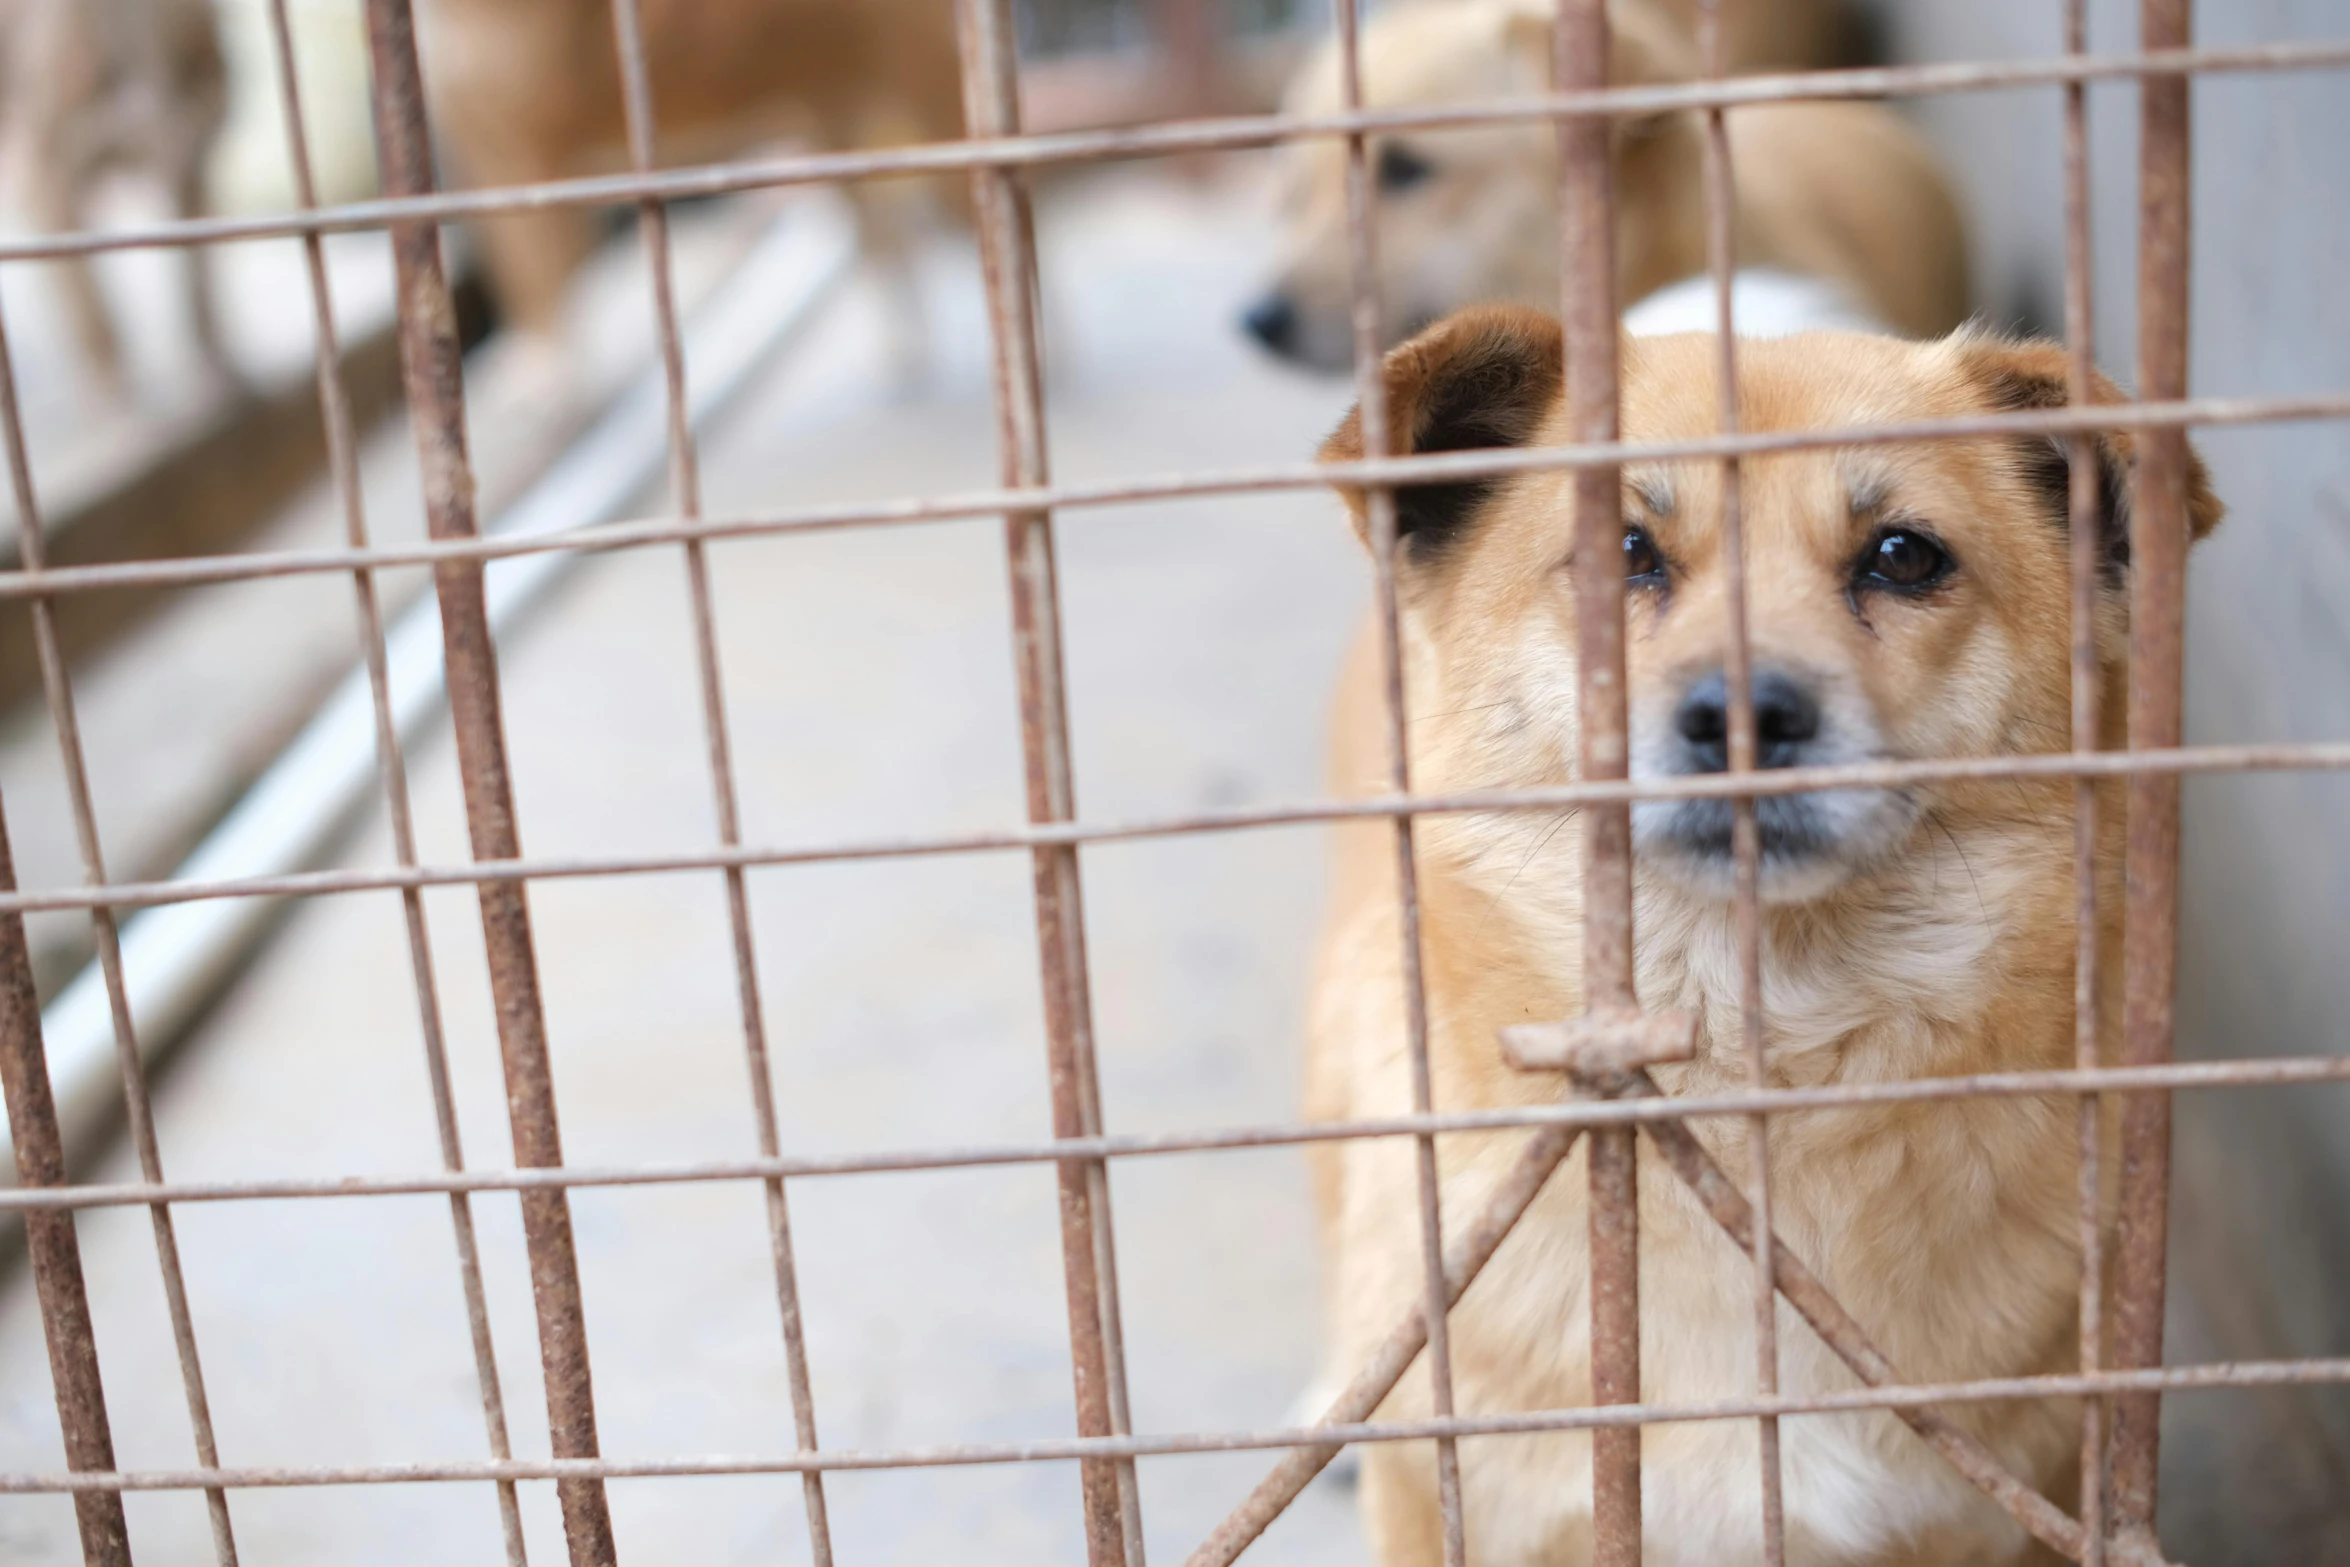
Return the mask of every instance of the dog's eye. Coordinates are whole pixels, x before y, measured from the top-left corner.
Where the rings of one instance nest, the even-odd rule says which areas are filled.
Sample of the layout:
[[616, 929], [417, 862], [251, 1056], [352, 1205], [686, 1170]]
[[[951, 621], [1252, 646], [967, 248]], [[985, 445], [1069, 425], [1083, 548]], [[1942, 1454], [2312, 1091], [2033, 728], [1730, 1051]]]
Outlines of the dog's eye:
[[1375, 178], [1381, 192], [1394, 193], [1409, 189], [1428, 179], [1435, 172], [1433, 164], [1421, 154], [1398, 142], [1388, 141], [1380, 147]]
[[1915, 529], [1890, 529], [1878, 534], [1861, 557], [1856, 575], [1856, 586], [1894, 589], [1903, 592], [1918, 592], [1935, 586], [1949, 575], [1955, 565], [1947, 551], [1931, 537]]
[[1662, 556], [1645, 530], [1637, 525], [1626, 525], [1622, 543], [1626, 581], [1629, 586], [1659, 586], [1665, 577]]

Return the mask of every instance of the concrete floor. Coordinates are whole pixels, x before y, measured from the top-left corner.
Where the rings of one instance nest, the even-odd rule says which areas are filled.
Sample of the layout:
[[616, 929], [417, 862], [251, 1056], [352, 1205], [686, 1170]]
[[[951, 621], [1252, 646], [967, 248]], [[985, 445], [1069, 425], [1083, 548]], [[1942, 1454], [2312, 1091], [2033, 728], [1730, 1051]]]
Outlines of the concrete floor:
[[[170, 599], [74, 667], [74, 696], [109, 875], [116, 880], [165, 878], [286, 743], [359, 654], [349, 582], [308, 576], [218, 583]], [[511, 503], [601, 403], [642, 370], [653, 338], [638, 249], [621, 243], [596, 259], [576, 290], [581, 315], [595, 319], [564, 379], [570, 397], [549, 397], [543, 360], [519, 343], [495, 338], [467, 359], [472, 458], [485, 517]], [[0, 710], [0, 783], [20, 883], [31, 886], [79, 883], [83, 870], [52, 717], [41, 700]], [[423, 536], [415, 442], [403, 416], [361, 433], [358, 466], [370, 536], [381, 545]], [[762, 208], [692, 208], [672, 227], [678, 290], [686, 308], [705, 295], [770, 219]], [[217, 546], [261, 550], [334, 548], [346, 541], [344, 506], [327, 476], [322, 446], [317, 477], [288, 504]], [[275, 272], [277, 309], [246, 296], [230, 314], [240, 340], [272, 343], [274, 379], [299, 374], [294, 356], [312, 354], [305, 278]], [[43, 913], [27, 918], [37, 982], [48, 1000], [94, 953], [88, 919], [75, 913]], [[331, 284], [348, 332], [386, 313], [388, 253], [351, 252]], [[64, 418], [77, 394], [71, 361], [34, 357], [26, 372], [55, 417]], [[376, 579], [388, 615], [430, 587], [422, 570], [388, 569]], [[57, 495], [42, 428], [28, 433], [43, 502]], [[257, 264], [269, 253], [248, 245], [230, 253]], [[0, 269], [0, 290], [23, 271]]]
[[[724, 544], [712, 552], [747, 837], [764, 844], [1002, 825], [1022, 813], [1001, 544], [991, 522]], [[1069, 513], [1061, 522], [1063, 581], [1081, 814], [1096, 819], [1301, 796], [1318, 788], [1323, 698], [1366, 575], [1332, 501], [1280, 496]], [[755, 872], [754, 917], [787, 1148], [824, 1153], [1028, 1138], [1047, 1130], [1042, 1031], [1024, 861], [997, 857]], [[177, 1220], [225, 1461], [257, 1465], [485, 1456], [445, 1203], [392, 1199], [184, 1207]], [[1030, 1168], [799, 1182], [793, 1192], [819, 1426], [828, 1447], [1052, 1437], [1072, 1428], [1051, 1175]], [[1070, 479], [1298, 459], [1339, 416], [1345, 392], [1259, 364], [1227, 328], [1263, 245], [1234, 194], [1129, 177], [1068, 192], [1045, 212], [1055, 472]], [[1320, 899], [1320, 834], [1292, 830], [1087, 849], [1088, 911], [1108, 1123], [1135, 1132], [1262, 1121], [1292, 1113], [1304, 958]], [[436, 1158], [397, 900], [367, 894], [301, 908], [159, 1081], [160, 1133], [169, 1172], [187, 1177], [413, 1171]], [[542, 884], [532, 895], [569, 1157], [602, 1164], [750, 1153], [753, 1143], [719, 878], [707, 874]], [[681, 568], [672, 552], [594, 558], [505, 648], [507, 719], [527, 850], [542, 855], [690, 850], [714, 839]], [[784, 1451], [792, 1437], [759, 1193], [717, 1186], [583, 1192], [574, 1201], [605, 1451], [618, 1455]], [[1137, 1426], [1164, 1432], [1274, 1423], [1312, 1368], [1315, 1286], [1301, 1161], [1276, 1151], [1124, 1162], [1114, 1176]], [[323, 576], [209, 590], [79, 679], [109, 845], [121, 866], [153, 858], [350, 647], [348, 583]], [[941, 243], [925, 278], [938, 346], [931, 384], [907, 398], [883, 386], [880, 292], [859, 285], [705, 444], [707, 499], [720, 510], [988, 485], [994, 473], [984, 336], [969, 250]], [[2316, 1561], [2337, 1537], [2340, 1454], [2288, 1399], [2172, 1399], [2166, 1510], [2196, 1561]], [[828, 1483], [843, 1563], [1080, 1561], [1071, 1465], [841, 1475]], [[231, 1504], [247, 1563], [495, 1562], [501, 1547], [488, 1486], [239, 1492]], [[194, 1458], [145, 1218], [102, 1210], [81, 1226], [121, 1462], [184, 1466]], [[617, 1481], [611, 1495], [624, 1560], [722, 1564], [807, 1559], [796, 1478]], [[2308, 1347], [2223, 1328], [2247, 1265], [2212, 1249], [2260, 1217], [2220, 1175], [2191, 1115], [2184, 1123], [2173, 1356], [2196, 1360]], [[469, 1158], [507, 1162], [503, 1098], [473, 902], [452, 890], [427, 898]], [[527, 1279], [513, 1200], [478, 1203], [493, 1323], [518, 1454], [547, 1451]], [[0, 1470], [62, 1465], [29, 1278], [0, 1271]], [[0, 723], [0, 781], [27, 884], [78, 880], [41, 715]], [[1144, 1510], [1154, 1556], [1178, 1560], [1265, 1466], [1242, 1455], [1145, 1461]], [[1315, 1565], [1362, 1559], [1350, 1498], [1326, 1484], [1306, 1495], [1250, 1559]], [[201, 1500], [153, 1493], [127, 1504], [142, 1563], [211, 1560]], [[465, 856], [454, 763], [444, 732], [412, 755], [426, 859]], [[64, 1499], [0, 1497], [0, 1562], [78, 1560]], [[371, 518], [381, 538], [415, 531], [413, 467], [396, 428], [370, 443]], [[483, 396], [474, 434], [493, 488], [528, 420]], [[551, 1487], [523, 1487], [532, 1558], [563, 1559]], [[265, 534], [266, 543], [315, 542], [338, 525], [320, 496]], [[390, 851], [376, 820], [345, 859], [382, 864]], [[119, 1149], [92, 1176], [133, 1174]]]
[[[981, 522], [724, 545], [712, 553], [748, 838], [769, 843], [1016, 821], [1021, 794], [999, 529]], [[1365, 577], [1334, 501], [1292, 495], [1071, 514], [1060, 533], [1079, 790], [1091, 818], [1296, 796], [1318, 786], [1322, 700]], [[813, 1152], [1036, 1137], [1049, 1126], [1025, 861], [994, 857], [756, 872], [750, 884], [787, 1147]], [[183, 1208], [178, 1227], [225, 1462], [264, 1465], [485, 1455], [445, 1203], [393, 1198]], [[808, 1181], [793, 1188], [818, 1422], [826, 1444], [854, 1447], [1060, 1435], [1072, 1429], [1052, 1175], [1029, 1169]], [[1047, 216], [1056, 470], [1066, 478], [1299, 458], [1338, 416], [1344, 393], [1253, 362], [1226, 325], [1259, 250], [1228, 196], [1132, 180], [1099, 185]], [[1293, 1111], [1303, 964], [1321, 892], [1319, 834], [1288, 831], [1088, 849], [1084, 860], [1107, 1122], [1128, 1131], [1265, 1121]], [[436, 1162], [417, 1018], [395, 898], [365, 894], [303, 906], [185, 1048], [158, 1088], [160, 1139], [173, 1175], [402, 1172]], [[531, 893], [568, 1158], [603, 1163], [749, 1153], [754, 1147], [718, 876], [545, 883]], [[680, 564], [669, 551], [593, 559], [505, 650], [506, 711], [526, 850], [538, 855], [707, 846], [714, 834]], [[584, 1192], [573, 1198], [603, 1441], [614, 1455], [783, 1450], [792, 1434], [758, 1190], [715, 1186]], [[1152, 1432], [1275, 1422], [1312, 1368], [1315, 1301], [1302, 1162], [1282, 1151], [1124, 1163], [1114, 1181], [1137, 1425]], [[928, 278], [940, 361], [924, 395], [893, 401], [878, 382], [879, 299], [858, 289], [706, 445], [707, 497], [715, 509], [984, 485], [994, 469], [976, 281], [967, 251], [942, 246]], [[842, 1475], [828, 1483], [842, 1562], [1045, 1563], [1083, 1558], [1072, 1465]], [[231, 1506], [247, 1563], [492, 1562], [501, 1548], [487, 1485], [238, 1492]], [[193, 1457], [144, 1216], [101, 1211], [81, 1226], [119, 1455], [126, 1467], [185, 1464]], [[715, 1564], [806, 1559], [797, 1479], [623, 1480], [610, 1489], [623, 1560]], [[504, 1164], [508, 1148], [478, 924], [466, 893], [427, 899], [468, 1157]], [[547, 1451], [516, 1205], [478, 1203], [492, 1317], [517, 1453]], [[0, 1277], [0, 1469], [62, 1462], [29, 1278]], [[1154, 1554], [1179, 1557], [1256, 1478], [1264, 1456], [1145, 1461], [1143, 1507]], [[1319, 1487], [1266, 1539], [1264, 1561], [1359, 1560], [1350, 1499]], [[143, 1563], [209, 1559], [200, 1498], [134, 1494], [128, 1514]], [[0, 1499], [0, 1558], [31, 1564], [75, 1559], [70, 1508], [62, 1498]], [[444, 733], [412, 758], [426, 859], [464, 856], [454, 761]], [[532, 1558], [562, 1559], [552, 1488], [525, 1486]], [[380, 821], [349, 852], [360, 865], [388, 857]], [[319, 577], [303, 589], [346, 606], [347, 584]]]

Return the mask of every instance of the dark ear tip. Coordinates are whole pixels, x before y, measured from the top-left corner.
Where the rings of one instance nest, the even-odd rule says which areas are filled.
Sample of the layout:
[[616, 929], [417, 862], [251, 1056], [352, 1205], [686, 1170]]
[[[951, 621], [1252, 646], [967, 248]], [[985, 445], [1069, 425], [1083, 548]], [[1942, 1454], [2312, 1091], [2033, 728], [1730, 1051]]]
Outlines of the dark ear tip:
[[[2002, 337], [1972, 327], [1963, 329], [1962, 361], [1979, 386], [1986, 401], [1996, 410], [2014, 412], [2062, 407], [2070, 402], [2070, 354], [2063, 345], [2049, 340]], [[2110, 381], [2092, 371], [2092, 399], [2102, 402], [2114, 396]]]
[[[1385, 354], [1382, 367], [1392, 451], [1422, 453], [1516, 445], [1530, 439], [1563, 385], [1563, 330], [1555, 317], [1535, 308], [1512, 305], [1480, 305], [1450, 314]], [[1441, 534], [1460, 520], [1488, 485], [1471, 482], [1406, 486], [1398, 489], [1398, 522], [1404, 533]], [[1326, 463], [1358, 461], [1365, 455], [1360, 405], [1355, 406], [1320, 446], [1317, 459]], [[1358, 485], [1333, 485], [1363, 526], [1366, 498]]]
[[[2070, 404], [2070, 352], [2064, 345], [2046, 340], [2015, 340], [1975, 334], [1962, 341], [1963, 361], [1991, 406], [2006, 412], [2058, 408]], [[2103, 501], [2101, 525], [2107, 535], [2109, 555], [2116, 571], [2128, 563], [2128, 477], [2137, 449], [2134, 436], [2109, 430], [2097, 436]], [[2187, 507], [2191, 538], [2206, 538], [2225, 516], [2225, 508], [2212, 489], [2206, 465], [2190, 443], [2188, 448]], [[2066, 441], [2053, 437], [2044, 443], [2045, 454], [2031, 463], [2033, 480], [2041, 487], [2055, 516], [2061, 521], [2067, 513]], [[2091, 399], [2100, 404], [2126, 401], [2121, 389], [2103, 373], [2092, 370]]]
[[2226, 516], [2228, 510], [2213, 490], [2205, 463], [2190, 444], [2188, 451], [2187, 507], [2191, 538], [2200, 540], [2208, 536]]

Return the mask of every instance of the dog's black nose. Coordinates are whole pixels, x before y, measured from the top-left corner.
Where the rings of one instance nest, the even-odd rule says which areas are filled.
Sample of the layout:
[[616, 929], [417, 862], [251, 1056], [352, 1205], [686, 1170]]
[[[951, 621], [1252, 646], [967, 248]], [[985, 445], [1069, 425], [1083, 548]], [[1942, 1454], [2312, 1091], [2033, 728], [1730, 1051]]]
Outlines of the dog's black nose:
[[1246, 310], [1242, 317], [1242, 327], [1266, 348], [1279, 355], [1293, 352], [1298, 328], [1298, 315], [1295, 305], [1287, 294], [1276, 291], [1267, 294]]
[[[1758, 765], [1765, 768], [1789, 767], [1797, 763], [1806, 744], [1818, 736], [1820, 725], [1819, 703], [1801, 682], [1780, 671], [1758, 671], [1751, 677]], [[1725, 674], [1718, 671], [1700, 678], [1685, 694], [1675, 716], [1675, 727], [1697, 772], [1727, 772], [1729, 765], [1729, 704]]]

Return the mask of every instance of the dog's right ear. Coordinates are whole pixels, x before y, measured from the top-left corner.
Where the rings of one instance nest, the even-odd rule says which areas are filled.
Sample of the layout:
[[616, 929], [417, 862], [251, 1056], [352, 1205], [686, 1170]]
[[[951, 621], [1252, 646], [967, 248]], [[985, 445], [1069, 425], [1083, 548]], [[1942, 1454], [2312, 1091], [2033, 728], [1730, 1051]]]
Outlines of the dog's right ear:
[[[1562, 329], [1555, 318], [1538, 310], [1512, 306], [1477, 306], [1455, 313], [1389, 352], [1382, 363], [1391, 455], [1515, 447], [1530, 441], [1561, 394], [1564, 370]], [[1482, 478], [1396, 487], [1397, 536], [1413, 560], [1431, 560], [1457, 539], [1498, 480]], [[1318, 456], [1325, 462], [1355, 461], [1364, 455], [1360, 407], [1356, 407], [1324, 443]], [[1359, 536], [1368, 541], [1367, 494], [1360, 486], [1339, 484]]]
[[[2003, 412], [2061, 408], [2068, 405], [2070, 357], [2062, 345], [2044, 341], [2009, 341], [1962, 328], [1952, 339], [1979, 394], [1992, 409]], [[2118, 587], [2126, 578], [2131, 546], [2130, 502], [2138, 448], [2136, 437], [2125, 431], [2096, 432], [2100, 546], [2109, 583]], [[2059, 528], [2069, 526], [2070, 442], [2042, 436], [2017, 443], [2024, 475]], [[2187, 459], [2186, 498], [2191, 541], [2203, 539], [2225, 515], [2201, 459], [2190, 446]], [[2092, 402], [2124, 402], [2119, 388], [2101, 373], [2092, 376]]]

